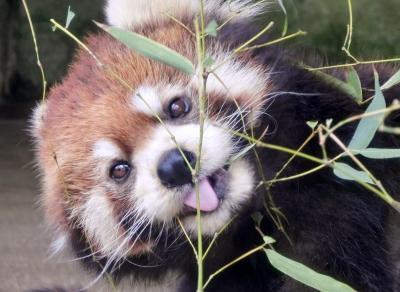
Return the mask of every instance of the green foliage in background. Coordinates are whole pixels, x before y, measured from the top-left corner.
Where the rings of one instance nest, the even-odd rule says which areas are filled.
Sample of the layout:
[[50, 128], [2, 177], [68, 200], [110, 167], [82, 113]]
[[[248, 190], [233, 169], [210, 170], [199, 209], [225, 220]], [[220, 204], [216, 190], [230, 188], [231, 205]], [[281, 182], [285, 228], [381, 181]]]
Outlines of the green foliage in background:
[[[343, 0], [283, 0], [289, 15], [289, 31], [295, 31], [300, 28], [308, 33], [308, 35], [293, 42], [291, 42], [293, 46], [303, 48], [308, 52], [315, 52], [319, 53], [331, 63], [337, 63], [345, 61], [345, 54], [340, 52], [346, 32], [346, 25], [348, 22], [347, 5], [347, 1]], [[382, 1], [368, 0], [355, 0], [353, 4], [354, 27], [352, 49], [353, 54], [366, 59], [375, 59], [385, 57], [387, 58], [400, 55], [400, 31], [398, 23], [398, 19], [400, 8], [400, 1], [396, 0], [386, 0]], [[279, 24], [283, 26], [284, 19], [283, 15], [278, 6], [273, 13], [266, 14], [271, 17]]]
[[[39, 1], [30, 1], [32, 19], [37, 29], [37, 34], [43, 65], [47, 73], [47, 78], [50, 85], [60, 80], [67, 69], [76, 46], [60, 35], [53, 33], [48, 23], [49, 19], [65, 20], [69, 5], [76, 14], [69, 28], [81, 39], [89, 32], [96, 30], [95, 25], [90, 21], [94, 19], [103, 22], [103, 0], [82, 1], [76, 0], [43, 0]], [[287, 45], [303, 48], [305, 52], [312, 54], [318, 53], [331, 64], [342, 63], [345, 59], [345, 54], [340, 51], [346, 32], [346, 25], [348, 21], [346, 0], [279, 0], [286, 8], [288, 18], [288, 34], [301, 29], [308, 32], [307, 36], [287, 42]], [[400, 0], [394, 0], [378, 1], [374, 0], [356, 0], [353, 4], [355, 26], [353, 36], [352, 53], [362, 59], [368, 59], [387, 58], [400, 55], [400, 29], [398, 29], [398, 14], [400, 10]], [[37, 87], [37, 93], [34, 97], [31, 90], [27, 91], [32, 98], [38, 98], [40, 94], [40, 73], [36, 65], [36, 59], [32, 53], [32, 44], [28, 26], [22, 7], [19, 7], [18, 23], [11, 35], [14, 40], [13, 56], [6, 56], [16, 61], [11, 65], [15, 76], [31, 86]], [[271, 12], [265, 14], [262, 21], [267, 23], [273, 19], [276, 23], [275, 27], [284, 27], [285, 18], [278, 1], [277, 1]], [[282, 30], [276, 30], [277, 36], [281, 34]], [[11, 98], [19, 99], [18, 95]], [[15, 1], [16, 6], [20, 1]]]

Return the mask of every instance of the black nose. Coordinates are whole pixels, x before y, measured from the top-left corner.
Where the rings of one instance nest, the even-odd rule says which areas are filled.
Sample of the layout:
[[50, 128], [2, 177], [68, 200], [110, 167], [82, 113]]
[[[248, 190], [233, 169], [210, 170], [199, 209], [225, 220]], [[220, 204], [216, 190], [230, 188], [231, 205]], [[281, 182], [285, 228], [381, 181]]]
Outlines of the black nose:
[[[160, 179], [163, 184], [168, 187], [176, 187], [184, 185], [192, 182], [192, 175], [190, 169], [182, 156], [181, 152], [177, 149], [174, 149], [165, 153], [161, 158], [159, 162], [157, 172]], [[194, 154], [187, 151], [183, 151], [183, 153], [192, 167], [195, 167], [196, 162], [196, 158]]]

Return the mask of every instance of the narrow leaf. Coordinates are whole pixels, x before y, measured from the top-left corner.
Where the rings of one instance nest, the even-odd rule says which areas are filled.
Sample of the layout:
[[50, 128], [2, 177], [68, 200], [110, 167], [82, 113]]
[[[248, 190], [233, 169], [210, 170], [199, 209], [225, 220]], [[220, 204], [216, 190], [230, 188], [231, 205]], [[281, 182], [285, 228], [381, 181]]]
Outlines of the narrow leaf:
[[315, 271], [300, 263], [285, 257], [277, 252], [273, 250], [269, 249], [264, 249], [271, 264], [271, 265], [283, 273], [300, 282], [308, 286], [320, 291], [329, 292], [346, 292], [355, 291], [351, 287], [328, 276], [318, 273]]
[[337, 162], [333, 164], [334, 170], [334, 174], [338, 177], [345, 180], [357, 181], [366, 182], [364, 183], [375, 184], [372, 180], [368, 175], [368, 174], [363, 171], [357, 170], [350, 166], [344, 163]]
[[309, 127], [313, 130], [315, 129], [318, 123], [318, 121], [308, 121], [306, 122]]
[[381, 90], [386, 90], [398, 84], [400, 84], [400, 70], [399, 70], [383, 85], [382, 84]]
[[[355, 132], [347, 148], [354, 149], [364, 149], [368, 147], [380, 125], [381, 121], [384, 116], [383, 112], [382, 114], [363, 118], [359, 123]], [[384, 109], [386, 108], [386, 103], [384, 97], [380, 88], [378, 74], [375, 70], [374, 74], [375, 80], [375, 95], [367, 109], [366, 113]]]
[[360, 104], [363, 101], [362, 90], [361, 82], [358, 74], [356, 70], [352, 67], [351, 66], [347, 74], [347, 84], [352, 87], [355, 93], [355, 98], [356, 102]]
[[211, 20], [213, 21], [209, 22], [204, 31], [207, 35], [209, 35], [213, 37], [216, 37], [217, 35], [217, 31], [218, 25], [216, 21], [215, 20]]
[[373, 159], [383, 159], [400, 158], [400, 149], [394, 149], [374, 148], [366, 148], [368, 149], [363, 149], [359, 150], [351, 149], [351, 152], [356, 155], [359, 154], [365, 157]]
[[326, 121], [326, 125], [329, 129], [330, 128], [333, 122], [333, 119], [331, 118], [329, 119], [327, 119]]
[[263, 239], [266, 244], [272, 244], [276, 242], [277, 241], [273, 238], [269, 236], [263, 236]]
[[354, 101], [359, 102], [359, 95], [356, 90], [352, 86], [345, 82], [331, 75], [325, 73], [321, 71], [309, 71], [313, 73], [322, 80], [331, 85], [335, 87], [342, 92], [347, 95], [351, 97]]
[[76, 14], [72, 11], [70, 6], [68, 6], [68, 10], [67, 15], [65, 28], [68, 28], [71, 22], [75, 16]]
[[143, 36], [133, 32], [124, 30], [119, 28], [96, 23], [97, 25], [116, 39], [126, 45], [131, 49], [140, 54], [153, 60], [155, 60], [165, 64], [173, 67], [181, 71], [190, 75], [194, 74], [195, 70], [194, 66], [191, 61], [177, 52], [163, 45]]

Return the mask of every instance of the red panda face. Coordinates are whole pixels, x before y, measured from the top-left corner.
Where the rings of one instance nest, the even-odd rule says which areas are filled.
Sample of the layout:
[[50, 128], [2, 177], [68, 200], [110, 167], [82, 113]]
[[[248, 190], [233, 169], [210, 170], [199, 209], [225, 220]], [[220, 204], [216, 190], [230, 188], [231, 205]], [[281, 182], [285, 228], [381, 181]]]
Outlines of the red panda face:
[[[88, 45], [105, 66], [99, 67], [88, 53], [81, 51], [75, 60], [65, 80], [59, 85], [53, 88], [46, 103], [37, 109], [34, 121], [34, 134], [37, 141], [39, 162], [43, 175], [43, 199], [49, 221], [63, 234], [69, 234], [75, 229], [79, 229], [95, 253], [115, 260], [153, 251], [163, 233], [168, 232], [182, 233], [176, 219], [181, 220], [185, 229], [191, 237], [196, 237], [197, 224], [195, 219], [196, 197], [192, 175], [188, 166], [196, 164], [200, 137], [199, 112], [196, 76], [188, 76], [174, 69], [140, 56], [106, 35], [98, 34], [88, 38]], [[254, 170], [244, 157], [234, 157], [243, 147], [230, 131], [245, 129], [256, 120], [268, 88], [268, 79], [264, 68], [244, 55], [232, 57], [229, 48], [215, 40], [209, 40], [208, 53], [217, 62], [225, 61], [207, 80], [207, 116], [205, 121], [199, 181], [201, 218], [203, 236], [211, 236], [253, 200]], [[178, 24], [172, 21], [166, 21], [161, 24], [155, 22], [141, 25], [136, 31], [177, 51], [195, 62], [195, 46], [192, 36]]]

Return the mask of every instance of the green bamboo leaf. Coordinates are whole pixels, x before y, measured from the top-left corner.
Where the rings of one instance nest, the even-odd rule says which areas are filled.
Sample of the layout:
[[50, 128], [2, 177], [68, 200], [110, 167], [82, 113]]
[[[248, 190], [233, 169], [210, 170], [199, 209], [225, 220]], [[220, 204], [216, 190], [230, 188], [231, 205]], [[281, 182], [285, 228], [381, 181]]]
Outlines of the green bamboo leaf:
[[363, 100], [362, 89], [361, 82], [358, 74], [356, 70], [352, 67], [350, 67], [348, 72], [347, 73], [347, 84], [352, 87], [355, 93], [355, 98], [356, 102], [360, 104]]
[[212, 20], [212, 21], [208, 23], [208, 24], [204, 30], [204, 32], [208, 35], [213, 36], [211, 37], [216, 37], [217, 35], [217, 31], [218, 25], [216, 21], [214, 20]]
[[374, 183], [367, 173], [363, 171], [357, 170], [350, 166], [344, 163], [337, 162], [333, 164], [334, 172], [334, 174], [338, 177], [345, 180], [358, 181], [367, 183], [371, 184], [375, 184]]
[[351, 152], [356, 155], [360, 154], [361, 155], [368, 158], [375, 159], [383, 159], [400, 158], [400, 149], [394, 149], [374, 148], [367, 148], [365, 149], [358, 150], [354, 149], [351, 149]]
[[144, 56], [149, 58], [160, 62], [173, 67], [181, 71], [190, 75], [194, 74], [195, 70], [194, 66], [191, 61], [177, 52], [163, 45], [141, 35], [133, 32], [124, 30], [119, 28], [96, 23], [97, 25], [116, 39], [124, 44], [136, 52]]
[[273, 238], [269, 236], [263, 236], [263, 239], [266, 244], [272, 244], [276, 242], [277, 241]]
[[[354, 149], [364, 149], [368, 147], [380, 125], [381, 121], [384, 116], [383, 112], [382, 114], [363, 118], [359, 123], [355, 132], [347, 148]], [[384, 109], [386, 108], [386, 104], [385, 99], [380, 88], [379, 82], [379, 78], [378, 73], [374, 70], [375, 84], [375, 95], [373, 99], [367, 109], [366, 113]]]
[[68, 28], [71, 22], [75, 16], [76, 14], [72, 11], [70, 6], [68, 6], [68, 10], [67, 15], [65, 28]]
[[382, 84], [381, 90], [386, 90], [398, 84], [400, 84], [400, 70], [399, 70], [390, 78], [389, 79], [383, 86]]
[[329, 119], [327, 119], [326, 121], [326, 125], [329, 129], [330, 128], [333, 122], [333, 119], [331, 118]]
[[335, 87], [342, 92], [347, 95], [351, 97], [354, 101], [359, 102], [360, 99], [359, 94], [354, 88], [353, 86], [331, 75], [325, 73], [321, 71], [309, 71], [313, 73], [322, 80], [331, 85]]
[[309, 127], [313, 130], [315, 129], [318, 124], [318, 121], [308, 121], [306, 122]]
[[275, 251], [270, 249], [265, 249], [265, 252], [272, 266], [273, 266], [281, 272], [302, 283], [317, 290], [327, 292], [346, 292], [355, 291], [351, 287], [328, 276], [319, 273], [296, 261], [289, 259]]

